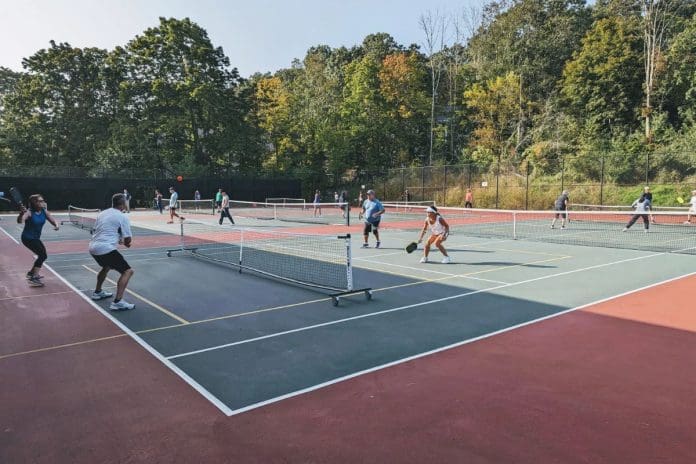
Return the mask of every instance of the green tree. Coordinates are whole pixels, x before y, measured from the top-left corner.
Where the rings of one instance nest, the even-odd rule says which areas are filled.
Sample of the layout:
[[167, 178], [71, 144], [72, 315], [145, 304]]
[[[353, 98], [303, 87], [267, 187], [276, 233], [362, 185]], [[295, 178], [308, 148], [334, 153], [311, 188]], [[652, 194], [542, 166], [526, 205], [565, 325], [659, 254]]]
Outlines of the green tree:
[[637, 126], [642, 95], [642, 46], [640, 25], [636, 19], [615, 17], [598, 20], [582, 40], [582, 49], [567, 63], [564, 71], [562, 91], [572, 114], [585, 122], [590, 134], [608, 136], [613, 133], [627, 133], [635, 130]]

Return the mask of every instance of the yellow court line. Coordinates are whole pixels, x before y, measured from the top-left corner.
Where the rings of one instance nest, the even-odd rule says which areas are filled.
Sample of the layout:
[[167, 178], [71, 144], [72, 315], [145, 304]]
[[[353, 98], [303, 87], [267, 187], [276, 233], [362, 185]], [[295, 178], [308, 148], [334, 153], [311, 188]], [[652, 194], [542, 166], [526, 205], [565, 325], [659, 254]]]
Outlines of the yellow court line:
[[0, 298], [0, 301], [5, 301], [9, 300], [29, 298], [45, 296], [50, 296], [64, 294], [74, 294], [74, 292], [72, 291], [62, 291], [60, 292], [42, 293], [38, 293], [30, 295], [23, 295], [7, 297]]
[[[258, 310], [254, 310], [242, 313], [238, 313], [222, 316], [194, 321], [189, 322], [187, 325], [192, 325], [221, 320], [230, 319], [267, 312], [290, 308], [318, 302], [328, 301], [332, 298], [326, 298], [311, 300], [285, 305], [268, 308], [263, 308]], [[135, 332], [137, 334], [142, 334], [180, 327], [183, 326], [179, 324], [177, 325], [172, 325], [143, 330]]]
[[[163, 313], [172, 318], [184, 324], [189, 324], [190, 322], [161, 306], [141, 295], [129, 289], [125, 290], [130, 294]], [[84, 268], [93, 273], [98, 275], [98, 270], [97, 272], [86, 265], [83, 265]], [[105, 280], [117, 286], [117, 283], [111, 279], [107, 278]]]
[[26, 351], [0, 355], [0, 360], [19, 356], [24, 355], [55, 350], [65, 348], [99, 342], [119, 338], [125, 337], [128, 335], [124, 333], [116, 335], [81, 341], [77, 342], [53, 346], [31, 350]]

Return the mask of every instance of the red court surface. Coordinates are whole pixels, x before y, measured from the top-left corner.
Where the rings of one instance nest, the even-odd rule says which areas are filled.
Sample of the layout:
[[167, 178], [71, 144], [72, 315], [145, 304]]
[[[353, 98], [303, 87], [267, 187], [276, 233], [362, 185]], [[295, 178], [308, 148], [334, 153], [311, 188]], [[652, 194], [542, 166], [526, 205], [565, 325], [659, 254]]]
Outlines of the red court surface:
[[31, 259], [27, 251], [0, 232], [0, 321], [3, 335], [0, 344], [0, 463], [583, 463], [696, 463], [696, 304], [696, 275], [679, 279], [488, 338], [384, 369], [239, 415], [227, 417], [46, 269], [46, 287], [28, 289], [22, 273]]

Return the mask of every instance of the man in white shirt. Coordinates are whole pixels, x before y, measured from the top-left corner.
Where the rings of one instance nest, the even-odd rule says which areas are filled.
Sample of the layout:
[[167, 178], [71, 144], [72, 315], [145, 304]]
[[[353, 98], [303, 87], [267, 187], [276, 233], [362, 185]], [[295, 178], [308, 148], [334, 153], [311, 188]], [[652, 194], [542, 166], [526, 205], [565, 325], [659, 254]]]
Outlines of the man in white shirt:
[[92, 238], [89, 244], [89, 252], [95, 260], [102, 268], [97, 276], [97, 283], [91, 299], [99, 300], [113, 296], [113, 293], [102, 290], [102, 286], [111, 268], [122, 274], [117, 283], [116, 297], [110, 305], [110, 310], [119, 311], [132, 309], [136, 306], [122, 299], [128, 283], [134, 272], [118, 250], [118, 245], [122, 244], [129, 248], [132, 242], [132, 235], [128, 218], [124, 213], [126, 206], [126, 200], [124, 194], [115, 194], [112, 198], [112, 208], [102, 211], [97, 217]]
[[223, 189], [222, 196], [221, 211], [219, 220], [219, 224], [222, 225], [225, 217], [229, 219], [232, 224], [235, 224], [231, 214], [229, 210], [230, 206], [229, 205], [229, 197], [227, 193]]
[[169, 224], [172, 224], [174, 220], [174, 217], [178, 217], [182, 222], [185, 218], [177, 214], [176, 210], [178, 206], [178, 194], [174, 188], [175, 187], [169, 187], [170, 197], [169, 207], [170, 215], [170, 221], [166, 222]]

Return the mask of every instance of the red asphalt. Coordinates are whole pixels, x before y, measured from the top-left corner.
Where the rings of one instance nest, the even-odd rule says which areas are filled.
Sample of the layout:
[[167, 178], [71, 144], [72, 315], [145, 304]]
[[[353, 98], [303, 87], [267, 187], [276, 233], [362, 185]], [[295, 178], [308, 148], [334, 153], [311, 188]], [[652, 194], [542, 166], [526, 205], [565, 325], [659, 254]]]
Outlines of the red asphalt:
[[88, 304], [48, 271], [45, 288], [28, 288], [22, 274], [32, 261], [30, 253], [0, 232], [0, 463], [14, 463], [538, 463], [696, 463], [696, 314], [693, 310], [696, 277], [684, 278], [510, 332], [385, 369], [233, 417], [227, 417]]

